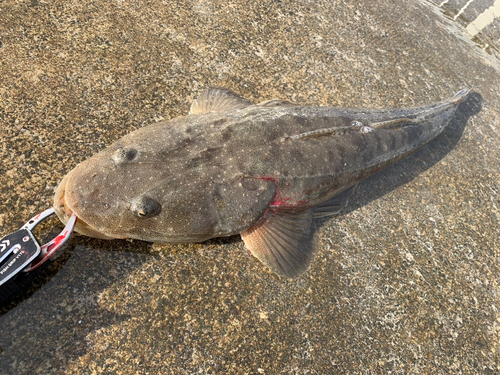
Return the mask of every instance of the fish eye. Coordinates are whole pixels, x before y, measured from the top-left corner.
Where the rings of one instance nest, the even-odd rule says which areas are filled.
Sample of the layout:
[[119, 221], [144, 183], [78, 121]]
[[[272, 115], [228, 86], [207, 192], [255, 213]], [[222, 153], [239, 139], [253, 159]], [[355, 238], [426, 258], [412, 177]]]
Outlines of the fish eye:
[[132, 148], [126, 148], [120, 147], [115, 151], [111, 157], [117, 166], [118, 165], [129, 162], [133, 161], [137, 156], [138, 152], [136, 149]]
[[148, 218], [156, 216], [160, 213], [162, 208], [160, 203], [148, 196], [140, 196], [132, 201], [130, 209], [135, 215], [141, 218]]

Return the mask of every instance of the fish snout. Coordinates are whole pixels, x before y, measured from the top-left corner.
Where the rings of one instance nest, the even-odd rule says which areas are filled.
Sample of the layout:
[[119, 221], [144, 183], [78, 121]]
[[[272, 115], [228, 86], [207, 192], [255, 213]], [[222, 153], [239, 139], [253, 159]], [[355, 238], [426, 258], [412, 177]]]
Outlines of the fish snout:
[[73, 181], [73, 170], [68, 173], [61, 181], [59, 185], [57, 186], [54, 197], [53, 206], [56, 214], [63, 224], [66, 224], [73, 213], [77, 216], [77, 221], [74, 230], [79, 233], [90, 237], [102, 239], [113, 239], [114, 237], [107, 236], [86, 223], [81, 217], [77, 209], [79, 205], [76, 195], [71, 188], [71, 185]]
[[56, 214], [63, 224], [66, 224], [71, 216], [72, 212], [66, 204], [66, 199], [65, 195], [67, 182], [71, 173], [71, 172], [64, 177], [56, 188], [53, 203], [53, 207]]

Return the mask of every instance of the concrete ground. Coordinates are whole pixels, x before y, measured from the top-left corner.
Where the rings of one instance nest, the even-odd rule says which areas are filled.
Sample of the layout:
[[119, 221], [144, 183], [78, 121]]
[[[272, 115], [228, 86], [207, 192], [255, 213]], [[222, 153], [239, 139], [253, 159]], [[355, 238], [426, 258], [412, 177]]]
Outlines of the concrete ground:
[[[399, 107], [425, 104], [447, 98], [465, 86], [476, 91], [440, 137], [413, 156], [363, 182], [343, 214], [321, 222], [319, 252], [309, 272], [295, 281], [279, 279], [248, 254], [239, 238], [217, 239], [200, 244], [156, 245], [135, 241], [101, 241], [74, 235], [64, 252], [29, 289], [2, 307], [0, 321], [0, 374], [489, 374], [500, 373], [500, 242], [499, 238], [500, 66], [496, 50], [472, 41], [464, 26], [443, 14], [437, 5], [413, 0], [389, 1], [324, 0], [314, 1], [170, 1], [156, 0], [74, 1], [3, 0], [0, 4], [0, 236], [10, 233], [35, 214], [50, 206], [55, 186], [71, 168], [126, 133], [150, 123], [186, 114], [193, 99], [208, 85], [227, 87], [256, 102], [279, 97], [305, 103], [354, 107]], [[473, 8], [480, 14], [487, 6]]]

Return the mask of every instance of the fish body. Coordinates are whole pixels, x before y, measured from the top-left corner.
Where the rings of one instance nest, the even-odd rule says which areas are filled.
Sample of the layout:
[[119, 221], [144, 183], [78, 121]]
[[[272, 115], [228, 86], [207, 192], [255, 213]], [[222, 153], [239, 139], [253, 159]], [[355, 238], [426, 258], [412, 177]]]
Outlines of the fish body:
[[458, 106], [469, 93], [465, 89], [449, 100], [427, 106], [403, 109], [375, 110], [303, 106], [288, 101], [274, 100], [254, 105], [229, 90], [209, 88], [194, 102], [189, 115], [141, 128], [125, 136], [101, 152], [77, 166], [65, 176], [55, 192], [54, 207], [60, 219], [65, 223], [73, 212], [79, 217], [75, 230], [83, 234], [103, 239], [130, 238], [154, 242], [197, 242], [240, 233], [250, 251], [275, 272], [286, 277], [297, 277], [307, 269], [316, 250], [313, 233], [313, 218], [337, 213], [347, 202], [355, 185], [368, 176], [400, 160], [438, 135], [447, 125]]

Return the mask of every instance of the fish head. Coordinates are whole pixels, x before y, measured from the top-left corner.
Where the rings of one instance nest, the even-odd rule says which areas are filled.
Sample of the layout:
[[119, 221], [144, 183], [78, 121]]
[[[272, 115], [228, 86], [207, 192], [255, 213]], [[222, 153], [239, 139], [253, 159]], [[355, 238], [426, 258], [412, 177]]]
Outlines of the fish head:
[[73, 213], [78, 217], [75, 229], [80, 234], [102, 239], [132, 238], [153, 242], [199, 242], [214, 237], [233, 235], [245, 229], [258, 220], [275, 194], [275, 185], [271, 181], [238, 175], [225, 179], [218, 178], [211, 165], [192, 167], [189, 154], [181, 159], [169, 157], [169, 153], [158, 151], [153, 143], [140, 146], [122, 143], [112, 146], [78, 165], [65, 176], [57, 188], [54, 200], [54, 208], [61, 221], [65, 223]]
[[[136, 195], [140, 184], [136, 182], [136, 178], [141, 176], [132, 176], [133, 170], [124, 171], [117, 168], [113, 158], [113, 153], [110, 154], [109, 150], [105, 150], [79, 164], [65, 176], [56, 189], [53, 205], [56, 213], [62, 222], [66, 223], [71, 215], [75, 214], [78, 219], [74, 230], [90, 237], [105, 239], [126, 238], [127, 236], [121, 233], [133, 215], [129, 215], [132, 203], [132, 196]], [[141, 215], [154, 215], [155, 211], [147, 212], [144, 207]], [[128, 157], [133, 154], [129, 151]]]

